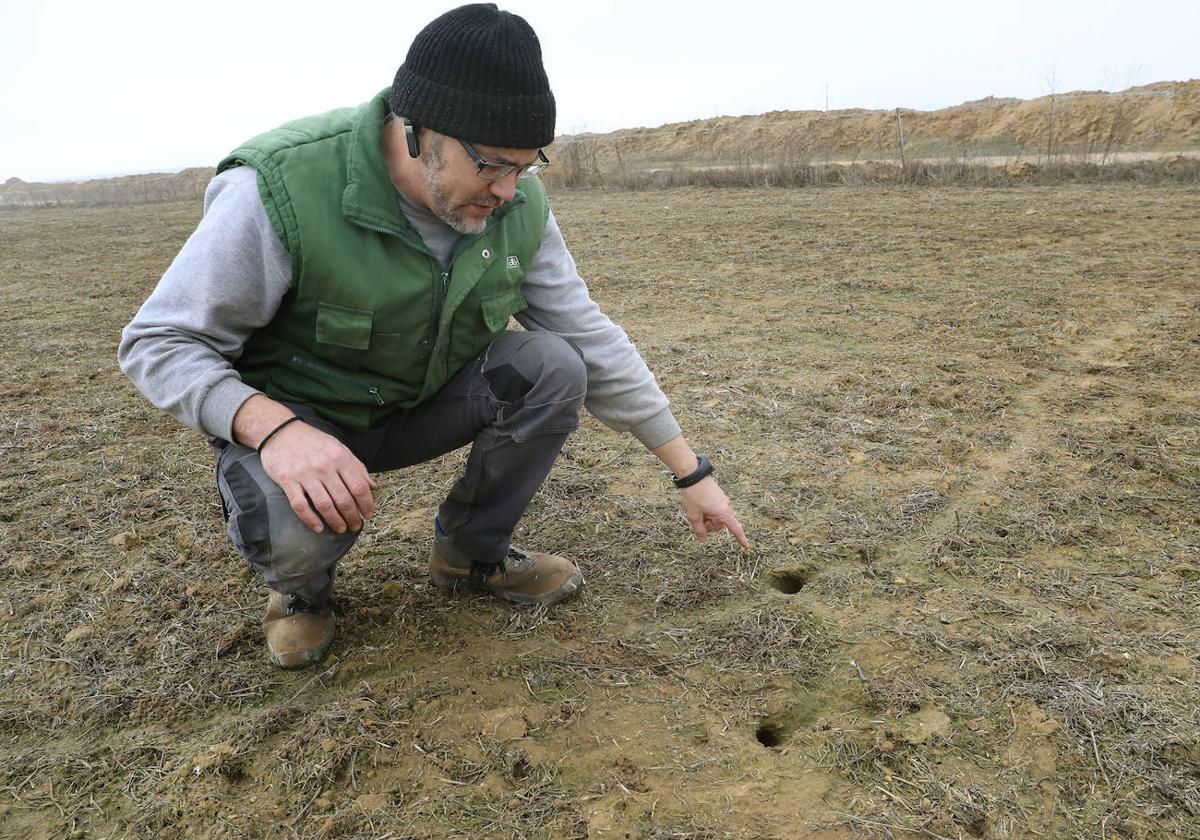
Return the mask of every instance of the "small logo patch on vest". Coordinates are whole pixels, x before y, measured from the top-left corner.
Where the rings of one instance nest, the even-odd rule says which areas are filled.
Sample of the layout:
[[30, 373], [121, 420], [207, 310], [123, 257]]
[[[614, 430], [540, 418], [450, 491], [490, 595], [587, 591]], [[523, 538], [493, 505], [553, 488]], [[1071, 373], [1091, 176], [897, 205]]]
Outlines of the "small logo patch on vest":
[[518, 257], [514, 255], [507, 256], [507, 267], [511, 269], [514, 268], [518, 268], [520, 264]]

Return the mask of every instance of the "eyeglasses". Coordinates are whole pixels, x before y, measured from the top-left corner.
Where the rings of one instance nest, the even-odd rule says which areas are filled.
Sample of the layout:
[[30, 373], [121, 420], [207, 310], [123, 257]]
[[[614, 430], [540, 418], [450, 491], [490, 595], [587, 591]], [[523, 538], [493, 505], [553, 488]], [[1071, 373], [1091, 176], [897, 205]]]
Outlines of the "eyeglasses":
[[543, 172], [551, 163], [540, 148], [538, 152], [539, 162], [521, 165], [497, 163], [485, 161], [467, 140], [458, 139], [461, 145], [477, 166], [477, 174], [480, 178], [491, 181], [501, 180], [516, 172], [518, 177], [522, 179], [532, 177]]

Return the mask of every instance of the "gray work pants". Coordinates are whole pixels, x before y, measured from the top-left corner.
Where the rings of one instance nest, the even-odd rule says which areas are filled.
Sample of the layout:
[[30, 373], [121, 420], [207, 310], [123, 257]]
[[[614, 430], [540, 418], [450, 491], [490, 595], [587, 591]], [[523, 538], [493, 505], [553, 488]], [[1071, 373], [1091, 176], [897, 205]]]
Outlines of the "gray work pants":
[[[427, 461], [470, 443], [472, 447], [464, 472], [439, 508], [439, 520], [452, 553], [478, 564], [493, 564], [506, 558], [512, 531], [551, 468], [569, 433], [576, 428], [586, 388], [586, 369], [579, 352], [562, 338], [549, 333], [509, 331], [497, 338], [486, 351], [463, 368], [434, 396], [410, 410], [397, 412], [379, 426], [362, 432], [343, 430], [305, 404], [287, 404], [306, 421], [340, 439], [372, 472], [392, 470]], [[227, 531], [236, 548], [272, 589], [301, 597], [313, 605], [323, 604], [331, 595], [336, 563], [356, 541], [358, 532], [335, 533], [327, 528], [316, 534], [298, 520], [282, 490], [265, 473], [255, 450], [220, 440], [213, 444], [217, 460], [217, 482], [227, 519]]]

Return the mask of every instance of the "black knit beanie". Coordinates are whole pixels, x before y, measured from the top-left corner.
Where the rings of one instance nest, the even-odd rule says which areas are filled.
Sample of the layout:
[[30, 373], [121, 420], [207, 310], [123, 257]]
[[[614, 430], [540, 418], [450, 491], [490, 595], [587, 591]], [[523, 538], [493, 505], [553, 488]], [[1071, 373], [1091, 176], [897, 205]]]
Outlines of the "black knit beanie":
[[449, 136], [486, 145], [520, 149], [535, 149], [551, 144], [554, 136], [555, 102], [543, 67], [539, 40], [530, 25], [520, 16], [499, 10], [495, 4], [472, 4], [453, 9], [431, 22], [416, 37], [394, 79], [390, 97], [391, 111], [420, 125]]

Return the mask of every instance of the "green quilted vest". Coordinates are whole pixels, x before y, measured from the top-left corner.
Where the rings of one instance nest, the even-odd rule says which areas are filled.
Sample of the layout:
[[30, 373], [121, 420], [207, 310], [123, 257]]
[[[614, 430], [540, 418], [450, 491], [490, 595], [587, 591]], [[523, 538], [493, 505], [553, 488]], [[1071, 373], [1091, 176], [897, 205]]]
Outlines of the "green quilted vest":
[[272, 321], [252, 335], [235, 365], [244, 381], [275, 399], [308, 403], [329, 419], [349, 429], [366, 429], [398, 409], [413, 407], [433, 394], [505, 329], [510, 315], [527, 306], [519, 288], [540, 244], [548, 214], [543, 185], [535, 178], [520, 181], [515, 198], [494, 210], [484, 233], [461, 238], [445, 273], [403, 215], [383, 157], [380, 134], [388, 110], [386, 90], [362, 107], [341, 109], [291, 122], [248, 141], [219, 163], [218, 172], [243, 163], [255, 167], [265, 210], [292, 260], [293, 284]]

